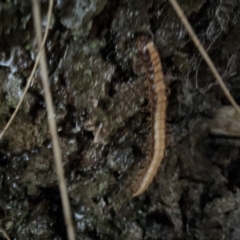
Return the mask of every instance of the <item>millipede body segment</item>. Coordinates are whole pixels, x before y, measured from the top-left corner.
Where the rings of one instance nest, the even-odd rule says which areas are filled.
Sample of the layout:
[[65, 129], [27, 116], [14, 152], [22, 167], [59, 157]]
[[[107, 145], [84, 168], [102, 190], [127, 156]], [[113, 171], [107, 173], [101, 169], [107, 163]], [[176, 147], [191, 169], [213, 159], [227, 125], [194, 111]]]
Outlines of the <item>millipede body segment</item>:
[[138, 43], [138, 50], [142, 58], [143, 63], [146, 69], [147, 75], [148, 86], [150, 94], [151, 114], [151, 136], [150, 151], [146, 167], [139, 174], [140, 181], [138, 181], [133, 196], [137, 196], [143, 193], [148, 187], [152, 181], [157, 172], [160, 165], [164, 157], [165, 150], [166, 144], [166, 112], [167, 102], [166, 85], [164, 79], [160, 58], [157, 50], [154, 45], [152, 41], [147, 40], [146, 38], [141, 38]]

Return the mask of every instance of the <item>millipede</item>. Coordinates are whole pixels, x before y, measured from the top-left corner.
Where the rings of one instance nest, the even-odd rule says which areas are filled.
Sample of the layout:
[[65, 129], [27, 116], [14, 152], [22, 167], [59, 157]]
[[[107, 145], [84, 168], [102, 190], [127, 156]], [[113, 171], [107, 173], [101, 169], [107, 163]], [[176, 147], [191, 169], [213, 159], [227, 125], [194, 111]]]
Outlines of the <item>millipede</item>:
[[144, 66], [146, 70], [149, 93], [149, 100], [151, 108], [151, 127], [150, 146], [150, 150], [148, 155], [148, 159], [145, 167], [139, 172], [138, 177], [137, 183], [134, 190], [133, 197], [137, 196], [141, 194], [148, 188], [157, 172], [160, 165], [164, 157], [166, 145], [166, 116], [167, 100], [166, 85], [164, 81], [164, 77], [162, 69], [162, 66], [159, 54], [153, 42], [146, 37], [142, 37], [137, 40], [137, 50], [142, 60]]

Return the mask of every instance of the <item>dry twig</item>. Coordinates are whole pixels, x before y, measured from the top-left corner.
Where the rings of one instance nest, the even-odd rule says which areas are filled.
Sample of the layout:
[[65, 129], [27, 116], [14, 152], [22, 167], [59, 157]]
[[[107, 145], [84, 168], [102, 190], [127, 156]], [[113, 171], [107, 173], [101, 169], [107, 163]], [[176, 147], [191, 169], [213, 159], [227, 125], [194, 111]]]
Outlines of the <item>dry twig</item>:
[[8, 240], [11, 240], [6, 231], [2, 228], [0, 228], [0, 231], [4, 237]]
[[233, 98], [222, 79], [210, 58], [202, 45], [194, 32], [194, 31], [183, 12], [176, 0], [169, 0], [169, 1], [176, 12], [178, 16], [182, 22], [185, 28], [186, 29], [195, 45], [198, 49], [204, 59], [209, 67], [211, 71], [215, 77], [230, 103], [232, 104], [238, 113], [240, 113], [240, 108]]
[[[63, 209], [66, 227], [69, 240], [75, 240], [75, 236], [72, 218], [71, 216], [71, 212], [67, 189], [65, 181], [63, 165], [62, 166], [61, 151], [57, 131], [56, 123], [54, 117], [55, 116], [53, 107], [52, 96], [49, 85], [48, 80], [48, 74], [45, 53], [44, 49], [41, 50], [41, 38], [42, 40], [41, 32], [41, 28], [40, 9], [38, 0], [32, 0], [33, 13], [35, 29], [39, 47], [41, 59], [40, 64], [41, 68], [42, 82], [44, 91], [44, 95], [48, 117], [48, 122], [50, 130], [52, 140], [54, 157], [57, 173], [61, 198]], [[51, 4], [53, 3], [53, 0], [50, 0]]]
[[48, 35], [50, 22], [51, 18], [53, 3], [52, 5], [50, 0], [48, 11], [48, 13], [46, 27], [43, 39], [41, 45], [41, 47], [35, 61], [35, 63], [31, 73], [27, 81], [27, 83], [22, 96], [16, 108], [11, 116], [11, 117], [6, 125], [0, 135], [0, 139], [2, 139], [3, 136], [8, 129], [15, 117], [20, 108], [21, 105], [23, 101], [30, 86], [37, 67], [40, 59], [40, 53], [42, 49], [43, 49]]

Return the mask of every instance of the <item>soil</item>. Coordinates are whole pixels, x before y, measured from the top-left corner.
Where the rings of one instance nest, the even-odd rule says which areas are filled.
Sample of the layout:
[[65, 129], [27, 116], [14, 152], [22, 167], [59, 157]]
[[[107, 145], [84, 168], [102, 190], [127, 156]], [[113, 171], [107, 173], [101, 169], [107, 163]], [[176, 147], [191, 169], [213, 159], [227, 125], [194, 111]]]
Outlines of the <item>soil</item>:
[[[55, 2], [49, 34], [46, 45], [50, 83], [53, 97], [59, 136], [63, 154], [63, 161], [77, 239], [162, 240], [206, 240], [239, 240], [240, 210], [240, 186], [239, 137], [225, 132], [225, 136], [218, 136], [211, 133], [209, 123], [221, 107], [230, 105], [222, 91], [167, 0], [60, 0]], [[0, 143], [0, 233], [3, 228], [11, 239], [24, 240], [53, 240], [67, 239], [54, 163], [40, 73], [37, 69], [33, 83], [16, 118]], [[27, 0], [22, 1], [1, 0], [0, 8], [0, 130], [4, 127], [18, 103], [32, 69], [37, 52], [37, 45], [33, 24], [31, 1]], [[235, 100], [240, 104], [240, 0], [221, 1], [211, 0], [178, 0], [181, 6], [199, 38], [219, 71]], [[133, 71], [132, 65], [135, 54], [136, 37], [142, 34], [151, 35], [160, 54], [164, 73], [171, 80], [167, 81], [169, 92], [168, 98], [167, 121], [171, 129], [168, 134], [169, 139], [165, 158], [153, 182], [144, 194], [132, 199], [132, 188], [138, 169], [145, 163], [149, 147], [149, 125], [148, 90], [146, 86], [146, 76], [141, 72]], [[49, 2], [41, 0], [42, 29], [44, 33]], [[0, 239], [6, 238], [0, 234]]]

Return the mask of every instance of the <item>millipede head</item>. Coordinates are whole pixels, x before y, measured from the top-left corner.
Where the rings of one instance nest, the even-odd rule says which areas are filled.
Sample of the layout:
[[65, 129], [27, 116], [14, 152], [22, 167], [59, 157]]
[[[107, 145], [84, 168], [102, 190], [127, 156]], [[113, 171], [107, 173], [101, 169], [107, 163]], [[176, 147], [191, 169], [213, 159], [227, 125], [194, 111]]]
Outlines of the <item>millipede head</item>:
[[149, 37], [145, 36], [141, 36], [137, 38], [136, 45], [137, 51], [142, 53], [144, 54], [146, 50], [145, 51], [145, 47], [150, 40]]

